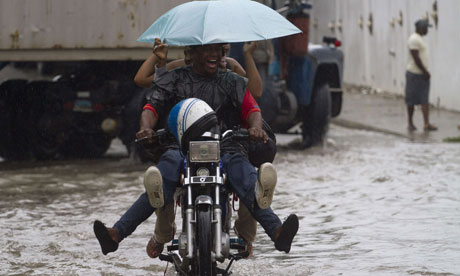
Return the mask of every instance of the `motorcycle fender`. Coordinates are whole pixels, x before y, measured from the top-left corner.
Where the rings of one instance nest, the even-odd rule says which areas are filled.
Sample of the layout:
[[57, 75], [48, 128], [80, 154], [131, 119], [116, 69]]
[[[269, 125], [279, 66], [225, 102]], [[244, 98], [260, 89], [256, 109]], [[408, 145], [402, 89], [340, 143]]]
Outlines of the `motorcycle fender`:
[[206, 195], [201, 195], [197, 197], [195, 201], [195, 205], [201, 205], [205, 204], [213, 206], [211, 205], [213, 205], [213, 201], [211, 197]]

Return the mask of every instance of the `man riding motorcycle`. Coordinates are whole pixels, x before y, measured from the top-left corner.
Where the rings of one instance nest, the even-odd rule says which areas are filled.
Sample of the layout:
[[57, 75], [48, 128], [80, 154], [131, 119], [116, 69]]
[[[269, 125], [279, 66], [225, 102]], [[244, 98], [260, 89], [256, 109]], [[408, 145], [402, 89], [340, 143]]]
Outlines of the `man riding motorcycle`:
[[[175, 60], [166, 64], [168, 49], [167, 44], [161, 42], [160, 38], [156, 38], [152, 55], [145, 61], [139, 69], [134, 79], [135, 83], [139, 86], [147, 88], [151, 88], [155, 75], [160, 76], [166, 72], [177, 68], [186, 66], [192, 63], [190, 51], [187, 47], [184, 51], [184, 59]], [[255, 99], [260, 98], [262, 91], [262, 81], [255, 64], [253, 56], [258, 44], [257, 42], [245, 42], [243, 49], [243, 53], [247, 71], [235, 60], [226, 56], [230, 49], [230, 44], [223, 44], [223, 54], [219, 65], [222, 70], [230, 70], [248, 79], [247, 87]], [[155, 258], [162, 252], [165, 243], [169, 242], [175, 227], [174, 218], [174, 203], [156, 211], [157, 219], [155, 226], [154, 236], [149, 240], [147, 247], [147, 253], [150, 257]], [[259, 168], [259, 175], [267, 175], [267, 179], [271, 178], [272, 183], [268, 183], [264, 186], [270, 186], [274, 187], [276, 184], [276, 171], [272, 164], [265, 162], [272, 162], [276, 152], [275, 136], [271, 133], [271, 140], [265, 145], [255, 144], [251, 144], [251, 151], [248, 153], [250, 162], [255, 166]], [[248, 245], [249, 256], [252, 256], [252, 243], [255, 240], [257, 228], [257, 222], [251, 215], [244, 204], [240, 204], [238, 211], [238, 216], [235, 221], [234, 230]], [[153, 179], [148, 175], [156, 173], [153, 168], [147, 170], [144, 179], [149, 180]], [[144, 185], [149, 182], [144, 181]]]
[[[174, 104], [183, 99], [193, 97], [201, 99], [208, 103], [216, 112], [219, 120], [226, 130], [239, 125], [247, 126], [250, 139], [267, 141], [267, 135], [262, 128], [262, 119], [259, 108], [247, 89], [244, 79], [231, 72], [223, 72], [218, 70], [218, 63], [222, 54], [222, 44], [213, 44], [192, 47], [193, 67], [181, 68], [165, 74], [156, 81], [152, 92], [149, 97], [149, 103], [142, 112], [141, 123], [141, 129], [137, 134], [138, 138], [151, 138], [157, 124], [164, 125], [168, 113]], [[247, 207], [251, 214], [262, 226], [273, 241], [277, 250], [289, 252], [292, 241], [298, 229], [298, 220], [297, 215], [291, 214], [283, 224], [270, 208], [262, 209], [259, 202], [266, 202], [271, 203], [271, 197], [265, 199], [263, 194], [256, 197], [256, 184], [260, 186], [255, 169], [249, 162], [244, 150], [236, 146], [225, 151], [223, 157], [223, 168], [227, 175], [229, 185]], [[164, 206], [173, 201], [173, 193], [180, 180], [180, 170], [183, 158], [178, 149], [169, 149], [161, 158], [157, 166], [158, 170], [157, 177], [162, 182], [160, 195], [164, 198]], [[115, 226], [118, 230], [117, 239], [119, 241], [128, 235], [144, 220], [143, 213], [152, 208], [143, 194], [138, 200], [138, 207], [131, 207]], [[116, 250], [118, 243], [114, 242], [113, 235], [101, 223], [95, 224], [95, 231], [105, 253]]]

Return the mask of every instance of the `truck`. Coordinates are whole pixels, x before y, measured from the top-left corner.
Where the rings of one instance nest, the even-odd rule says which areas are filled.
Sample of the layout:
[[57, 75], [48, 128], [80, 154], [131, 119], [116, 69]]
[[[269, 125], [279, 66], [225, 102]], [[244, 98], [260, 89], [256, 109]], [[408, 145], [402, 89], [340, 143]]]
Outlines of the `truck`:
[[[312, 7], [306, 0], [289, 0], [287, 1], [271, 1], [272, 8], [276, 9], [301, 30], [302, 33], [273, 40], [270, 46], [265, 45], [255, 56], [255, 61], [263, 82], [263, 91], [262, 96], [258, 101], [264, 119], [276, 133], [292, 133], [296, 134], [300, 131], [302, 135], [301, 143], [294, 146], [304, 148], [322, 143], [328, 130], [330, 118], [338, 116], [341, 112], [343, 91], [342, 86], [344, 53], [340, 50], [341, 42], [334, 37], [323, 37], [323, 44], [313, 44], [309, 42], [310, 11]], [[245, 63], [242, 54], [242, 44], [232, 46], [231, 55], [241, 63]], [[272, 58], [268, 53], [272, 51]]]
[[[151, 53], [151, 46], [136, 41], [140, 34], [154, 22], [162, 13], [186, 1], [178, 0], [166, 1], [118, 0], [114, 1], [96, 0], [28, 0], [22, 1], [0, 0], [0, 157], [6, 160], [78, 158], [94, 158], [102, 156], [107, 150], [115, 137], [119, 137], [130, 153], [133, 152], [135, 133], [138, 129], [139, 116], [146, 91], [134, 85], [133, 78], [140, 65]], [[174, 59], [180, 56], [181, 49], [170, 49], [169, 56]]]
[[[140, 34], [162, 14], [171, 8], [185, 2], [181, 0], [162, 1], [122, 0], [111, 1], [97, 0], [32, 0], [20, 1], [0, 0], [0, 111], [0, 157], [7, 160], [82, 158], [94, 158], [102, 156], [106, 152], [114, 138], [118, 137], [126, 147], [129, 154], [146, 159], [134, 142], [143, 103], [148, 89], [137, 88], [133, 82], [134, 75], [141, 64], [151, 53], [151, 46], [135, 42]], [[276, 52], [274, 64], [281, 65], [278, 73], [270, 73], [275, 66], [258, 63], [258, 67], [264, 82], [264, 93], [259, 101], [265, 121], [277, 132], [285, 132], [297, 123], [302, 124], [303, 144], [307, 147], [319, 142], [323, 139], [330, 118], [340, 113], [342, 97], [341, 85], [343, 66], [343, 56], [334, 38], [327, 38], [324, 45], [308, 45], [308, 5], [299, 1], [290, 1], [288, 5], [278, 10], [295, 23], [298, 16], [303, 33], [300, 37], [289, 37], [272, 41]], [[300, 41], [301, 53], [292, 53], [281, 45], [294, 45], [291, 41]], [[170, 48], [168, 58], [173, 59], [181, 57], [183, 51], [179, 48]], [[232, 49], [239, 49], [237, 44]]]

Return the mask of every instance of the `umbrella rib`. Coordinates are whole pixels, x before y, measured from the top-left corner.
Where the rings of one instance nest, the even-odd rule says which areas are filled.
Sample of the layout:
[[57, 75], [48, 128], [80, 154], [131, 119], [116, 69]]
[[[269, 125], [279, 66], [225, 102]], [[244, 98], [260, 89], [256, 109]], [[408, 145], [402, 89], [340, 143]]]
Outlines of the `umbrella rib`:
[[211, 3], [211, 1], [208, 1], [206, 4], [206, 6], [203, 17], [203, 21], [202, 23], [203, 25], [201, 37], [202, 39], [201, 44], [203, 45], [204, 43], [202, 42], [206, 41], [205, 35], [206, 33], [206, 23], [208, 10]]
[[264, 29], [258, 27], [256, 23], [256, 19], [255, 21], [252, 14], [248, 16], [250, 17], [250, 19], [253, 24], [257, 29], [258, 30], [257, 34], [263, 39], [260, 40], [266, 40], [267, 38], [267, 36], [265, 30], [262, 30]]

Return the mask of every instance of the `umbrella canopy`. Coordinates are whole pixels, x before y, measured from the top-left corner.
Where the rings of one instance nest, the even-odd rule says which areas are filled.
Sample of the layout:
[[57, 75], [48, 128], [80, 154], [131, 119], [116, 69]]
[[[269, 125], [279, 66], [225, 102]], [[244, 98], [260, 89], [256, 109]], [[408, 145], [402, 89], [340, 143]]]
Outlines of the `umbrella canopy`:
[[136, 40], [140, 42], [154, 43], [154, 38], [159, 38], [163, 41], [166, 39], [167, 44], [173, 46], [200, 45], [206, 44], [239, 42], [263, 40], [300, 33], [301, 31], [277, 12], [270, 8], [262, 4], [248, 0], [221, 0], [217, 1], [193, 1], [182, 4], [170, 10], [159, 18]]

